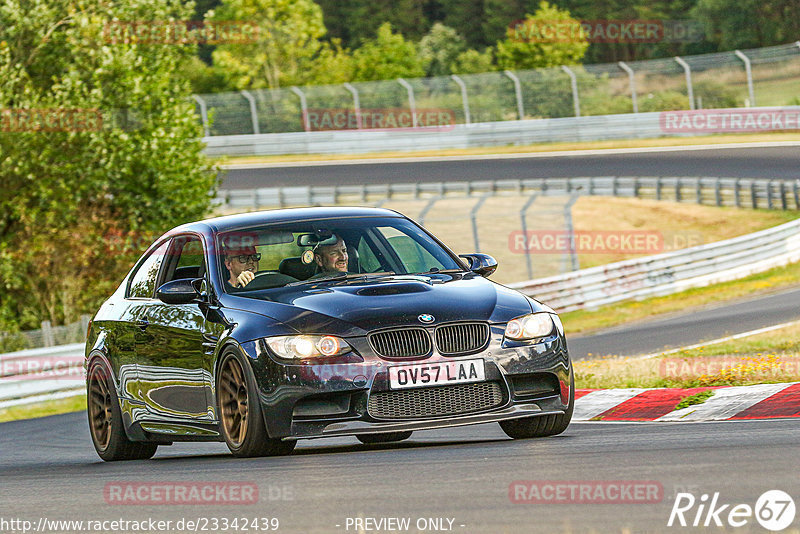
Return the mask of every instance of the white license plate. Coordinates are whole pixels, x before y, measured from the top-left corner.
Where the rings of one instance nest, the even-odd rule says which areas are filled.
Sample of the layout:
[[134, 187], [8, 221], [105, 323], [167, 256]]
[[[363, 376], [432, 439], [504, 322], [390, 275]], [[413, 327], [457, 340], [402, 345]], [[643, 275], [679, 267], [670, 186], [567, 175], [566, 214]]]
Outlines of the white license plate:
[[399, 389], [463, 383], [479, 382], [485, 380], [484, 363], [483, 359], [474, 359], [443, 362], [388, 367], [391, 389]]

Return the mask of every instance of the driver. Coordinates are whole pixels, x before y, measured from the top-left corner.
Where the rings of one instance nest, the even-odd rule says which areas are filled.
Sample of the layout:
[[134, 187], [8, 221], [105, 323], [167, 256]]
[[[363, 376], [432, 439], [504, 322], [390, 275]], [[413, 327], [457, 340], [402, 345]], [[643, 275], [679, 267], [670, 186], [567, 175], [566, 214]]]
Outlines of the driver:
[[225, 280], [226, 291], [241, 289], [251, 282], [255, 278], [255, 274], [258, 270], [259, 262], [261, 258], [261, 254], [257, 253], [255, 247], [251, 246], [225, 249], [225, 253], [224, 263], [230, 274], [229, 280]]
[[316, 276], [324, 275], [328, 273], [342, 272], [346, 273], [348, 269], [348, 254], [345, 241], [340, 237], [334, 234], [337, 240], [334, 244], [317, 246], [314, 252], [314, 259], [317, 264], [319, 272]]

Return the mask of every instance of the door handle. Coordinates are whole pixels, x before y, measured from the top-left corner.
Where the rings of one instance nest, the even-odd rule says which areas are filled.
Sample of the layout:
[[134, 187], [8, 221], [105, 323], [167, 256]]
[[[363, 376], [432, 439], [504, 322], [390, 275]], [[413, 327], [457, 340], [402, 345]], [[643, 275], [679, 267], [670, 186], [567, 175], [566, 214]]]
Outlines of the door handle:
[[136, 320], [136, 326], [143, 330], [147, 328], [150, 324], [147, 318], [145, 317], [146, 318], [141, 318]]

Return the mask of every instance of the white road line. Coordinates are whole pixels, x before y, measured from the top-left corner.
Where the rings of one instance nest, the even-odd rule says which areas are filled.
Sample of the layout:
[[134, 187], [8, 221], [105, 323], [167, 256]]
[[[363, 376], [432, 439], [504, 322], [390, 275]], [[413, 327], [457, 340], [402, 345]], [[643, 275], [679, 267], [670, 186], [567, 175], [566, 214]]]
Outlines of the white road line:
[[715, 394], [703, 403], [674, 411], [655, 420], [656, 422], [675, 421], [692, 421], [725, 420], [770, 397], [789, 387], [793, 383], [784, 383], [780, 384], [764, 384], [749, 386], [740, 386], [715, 390]]
[[629, 388], [627, 389], [599, 390], [591, 392], [584, 396], [576, 400], [572, 419], [576, 421], [585, 421], [591, 419], [647, 390], [643, 388]]
[[665, 355], [673, 354], [681, 351], [690, 350], [711, 345], [752, 336], [780, 329], [786, 327], [800, 324], [800, 320], [783, 323], [733, 335], [704, 342], [688, 346], [671, 349], [666, 351], [637, 356], [631, 359], [648, 359]]
[[573, 150], [546, 152], [536, 152], [501, 154], [487, 154], [440, 156], [377, 158], [340, 160], [246, 163], [221, 165], [221, 169], [232, 170], [290, 167], [308, 167], [338, 165], [356, 165], [398, 163], [440, 162], [487, 160], [524, 159], [624, 154], [714, 150], [756, 148], [785, 147], [800, 147], [800, 141], [776, 141], [772, 142], [762, 142], [698, 145], [688, 145], [657, 147], [647, 147]]

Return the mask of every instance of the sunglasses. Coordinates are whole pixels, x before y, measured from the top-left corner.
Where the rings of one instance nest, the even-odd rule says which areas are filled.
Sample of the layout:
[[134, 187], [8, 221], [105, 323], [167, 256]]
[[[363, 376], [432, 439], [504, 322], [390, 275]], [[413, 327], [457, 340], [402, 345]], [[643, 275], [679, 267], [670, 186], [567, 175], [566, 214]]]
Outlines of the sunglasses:
[[229, 258], [238, 260], [241, 263], [246, 263], [249, 261], [256, 262], [260, 261], [261, 257], [260, 252], [255, 254], [247, 255], [242, 255], [230, 256]]

